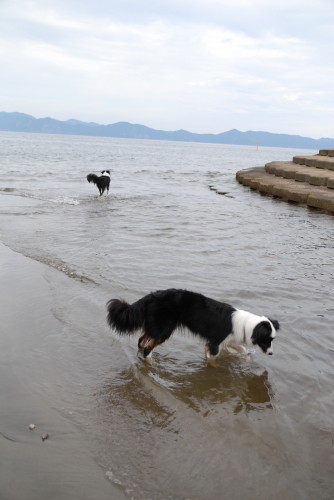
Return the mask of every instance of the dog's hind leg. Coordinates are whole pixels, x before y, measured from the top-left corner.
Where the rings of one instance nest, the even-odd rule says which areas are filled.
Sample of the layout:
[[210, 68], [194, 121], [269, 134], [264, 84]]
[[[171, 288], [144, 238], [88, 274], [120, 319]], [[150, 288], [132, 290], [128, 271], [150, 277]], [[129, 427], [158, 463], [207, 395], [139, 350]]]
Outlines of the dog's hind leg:
[[149, 340], [150, 338], [149, 336], [145, 331], [140, 337], [138, 341], [138, 349], [143, 349]]
[[157, 339], [153, 338], [152, 337], [144, 348], [144, 358], [150, 358], [155, 347], [157, 347], [160, 343]]
[[207, 358], [209, 359], [218, 355], [219, 351], [219, 345], [210, 343], [211, 342], [207, 342], [205, 346], [205, 353]]
[[159, 324], [159, 322], [154, 321], [147, 325], [146, 325], [145, 329], [148, 341], [144, 348], [144, 358], [150, 358], [154, 349], [159, 345], [165, 342], [171, 335], [177, 326], [175, 321], [169, 321], [168, 324]]

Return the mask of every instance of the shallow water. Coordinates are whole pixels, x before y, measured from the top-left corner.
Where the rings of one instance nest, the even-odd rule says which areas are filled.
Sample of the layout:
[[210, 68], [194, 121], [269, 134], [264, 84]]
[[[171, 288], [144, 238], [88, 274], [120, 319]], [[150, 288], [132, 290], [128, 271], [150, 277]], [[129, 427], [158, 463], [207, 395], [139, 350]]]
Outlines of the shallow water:
[[[200, 144], [29, 134], [0, 133], [0, 216], [1, 240], [11, 248], [49, 266], [48, 280], [53, 294], [52, 313], [61, 326], [56, 335], [50, 333], [41, 345], [43, 380], [35, 385], [58, 411], [76, 423], [87, 436], [94, 456], [109, 478], [133, 498], [175, 499], [228, 498], [320, 498], [333, 498], [334, 433], [333, 374], [334, 347], [333, 336], [333, 217], [259, 195], [236, 183], [235, 172], [274, 160], [291, 160], [292, 156], [313, 151]], [[117, 296], [132, 301], [153, 290], [181, 286], [233, 304], [235, 306], [278, 319], [281, 324], [273, 358], [255, 352], [247, 358], [225, 354], [208, 365], [201, 341], [179, 331], [155, 352], [152, 366], [137, 357], [135, 337], [119, 339], [105, 324], [105, 302]], [[109, 196], [99, 197], [96, 187], [86, 182], [87, 173], [111, 169], [111, 188]], [[30, 352], [19, 369], [22, 374], [35, 372], [37, 352]], [[52, 267], [64, 274], [57, 277]]]

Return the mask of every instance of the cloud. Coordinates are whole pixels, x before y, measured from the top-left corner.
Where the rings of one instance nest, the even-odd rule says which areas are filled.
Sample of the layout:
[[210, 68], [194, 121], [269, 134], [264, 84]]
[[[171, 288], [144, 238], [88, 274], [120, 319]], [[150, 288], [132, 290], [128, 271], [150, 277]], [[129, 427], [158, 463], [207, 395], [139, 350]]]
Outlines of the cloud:
[[[185, 128], [197, 132], [219, 132], [232, 128], [269, 130], [303, 134], [309, 132], [316, 136], [329, 129], [333, 104], [331, 85], [334, 75], [330, 63], [330, 47], [334, 37], [328, 27], [333, 17], [330, 10], [325, 13], [322, 9], [329, 5], [327, 0], [320, 0], [315, 7], [311, 1], [283, 0], [273, 6], [265, 0], [236, 0], [232, 3], [222, 0], [147, 1], [143, 0], [103, 1], [98, 3], [88, 0], [77, 1], [49, 0], [46, 4], [40, 0], [21, 0], [20, 4], [7, 1], [0, 2], [0, 60], [5, 76], [0, 84], [0, 91], [10, 111], [15, 110], [42, 116], [47, 114], [63, 120], [72, 117], [104, 123], [125, 120], [165, 129]], [[319, 109], [323, 111], [321, 121], [314, 119]], [[320, 34], [316, 41], [313, 36], [314, 31]]]

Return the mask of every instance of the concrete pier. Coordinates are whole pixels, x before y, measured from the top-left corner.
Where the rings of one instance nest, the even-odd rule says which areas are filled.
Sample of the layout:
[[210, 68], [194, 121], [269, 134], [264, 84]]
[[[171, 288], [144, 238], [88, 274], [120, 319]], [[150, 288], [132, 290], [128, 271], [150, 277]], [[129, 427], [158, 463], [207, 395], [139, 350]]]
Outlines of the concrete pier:
[[299, 203], [334, 214], [334, 149], [329, 150], [320, 150], [318, 154], [310, 156], [294, 156], [291, 162], [275, 161], [268, 163], [263, 167], [240, 171], [236, 175], [237, 180], [242, 184], [262, 193], [288, 201]]

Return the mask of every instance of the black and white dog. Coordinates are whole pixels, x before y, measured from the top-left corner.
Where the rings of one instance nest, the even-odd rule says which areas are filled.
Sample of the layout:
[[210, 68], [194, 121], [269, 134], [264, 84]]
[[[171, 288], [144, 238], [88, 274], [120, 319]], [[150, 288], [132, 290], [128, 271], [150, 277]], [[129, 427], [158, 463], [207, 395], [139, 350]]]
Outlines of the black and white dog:
[[98, 187], [100, 195], [101, 196], [104, 192], [106, 189], [108, 193], [109, 191], [110, 179], [110, 171], [108, 170], [103, 170], [105, 171], [101, 171], [102, 176], [98, 176], [96, 175], [91, 173], [87, 175], [87, 180], [90, 184], [92, 182]]
[[141, 330], [141, 335], [138, 342], [138, 348], [142, 350], [145, 358], [150, 357], [154, 348], [168, 339], [177, 327], [186, 327], [194, 334], [199, 336], [206, 341], [205, 350], [207, 359], [218, 355], [221, 344], [240, 353], [247, 353], [246, 346], [258, 345], [263, 352], [269, 355], [273, 354], [272, 343], [279, 327], [279, 323], [264, 316], [259, 316], [243, 310], [237, 309], [228, 304], [214, 300], [198, 293], [185, 290], [169, 289], [151, 293], [138, 300], [131, 305], [122, 300], [112, 299], [107, 304], [108, 313], [107, 320], [110, 327], [115, 329], [119, 334], [132, 334], [137, 330]]

